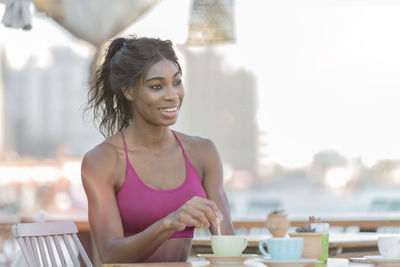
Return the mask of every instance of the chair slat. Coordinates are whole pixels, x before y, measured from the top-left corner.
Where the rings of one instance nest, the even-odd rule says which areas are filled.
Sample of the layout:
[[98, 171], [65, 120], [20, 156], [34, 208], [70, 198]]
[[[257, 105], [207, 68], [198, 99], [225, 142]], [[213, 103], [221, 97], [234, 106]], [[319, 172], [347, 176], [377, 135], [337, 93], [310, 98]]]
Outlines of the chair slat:
[[77, 257], [75, 257], [75, 254], [73, 249], [68, 238], [68, 235], [62, 235], [63, 239], [68, 251], [72, 261], [75, 267], [79, 267], [80, 265], [78, 261]]
[[55, 242], [56, 249], [58, 253], [61, 263], [62, 266], [64, 267], [68, 266], [66, 264], [66, 262], [61, 246], [58, 238], [60, 237], [58, 236], [54, 236], [53, 238], [54, 244]]
[[38, 237], [38, 238], [37, 242], [38, 240], [39, 249], [41, 256], [43, 264], [44, 267], [49, 267], [49, 266], [46, 253], [45, 248], [45, 247], [43, 239], [45, 238], [41, 237]]
[[33, 262], [26, 260], [32, 258], [29, 251], [28, 247], [26, 245], [24, 238], [20, 237], [18, 237], [17, 240], [21, 248], [21, 250], [25, 259], [25, 260], [29, 267], [36, 267]]
[[80, 253], [86, 265], [86, 266], [90, 267], [94, 267], [93, 266], [89, 258], [86, 253], [86, 252], [81, 243], [76, 233], [74, 233], [73, 232], [72, 237], [74, 241], [76, 246], [77, 246]]
[[45, 237], [45, 238], [47, 249], [49, 253], [50, 260], [52, 264], [53, 267], [56, 267], [57, 266], [54, 253], [53, 248], [51, 242], [51, 238], [48, 236]]
[[30, 239], [32, 246], [33, 254], [35, 258], [36, 262], [38, 265], [39, 267], [40, 265], [40, 261], [38, 251], [38, 246], [37, 237], [31, 237]]
[[40, 266], [39, 264], [36, 260], [33, 250], [31, 242], [30, 237], [24, 237], [24, 240], [26, 245], [29, 252], [29, 254], [32, 259], [34, 265], [36, 266]]

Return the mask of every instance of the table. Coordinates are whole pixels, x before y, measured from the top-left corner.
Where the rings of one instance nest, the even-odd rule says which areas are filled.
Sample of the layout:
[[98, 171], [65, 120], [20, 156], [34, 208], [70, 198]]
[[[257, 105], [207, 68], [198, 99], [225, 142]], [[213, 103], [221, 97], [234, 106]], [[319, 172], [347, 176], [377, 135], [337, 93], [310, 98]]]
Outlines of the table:
[[[212, 267], [235, 266], [239, 267], [244, 266], [265, 267], [266, 265], [260, 262], [249, 260], [242, 264], [230, 265], [215, 264], [211, 264], [207, 261], [185, 262], [175, 263], [177, 262], [163, 263], [146, 263], [124, 264], [103, 264], [102, 267], [156, 267], [154, 266], [163, 267], [170, 267], [174, 266], [179, 267], [198, 267], [203, 266]], [[339, 259], [329, 258], [327, 264], [315, 264], [315, 266], [322, 267], [372, 267], [372, 264], [349, 263], [347, 259]]]
[[[330, 233], [329, 240], [329, 257], [361, 257], [367, 255], [377, 255], [378, 254], [377, 240], [378, 236], [390, 235], [389, 234], [367, 233]], [[210, 242], [210, 237], [200, 237], [193, 240], [192, 245], [191, 255], [204, 254], [212, 253]], [[244, 253], [249, 254], [259, 254], [258, 247], [258, 241], [272, 237], [269, 235], [251, 235], [247, 236], [248, 244]]]

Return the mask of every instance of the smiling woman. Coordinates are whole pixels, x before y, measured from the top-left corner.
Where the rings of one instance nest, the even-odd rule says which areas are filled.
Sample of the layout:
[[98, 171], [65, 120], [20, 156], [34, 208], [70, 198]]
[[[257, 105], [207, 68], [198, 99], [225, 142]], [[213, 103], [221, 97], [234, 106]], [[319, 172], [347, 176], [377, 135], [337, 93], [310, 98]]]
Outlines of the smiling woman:
[[82, 180], [88, 200], [89, 223], [94, 235], [97, 247], [103, 262], [186, 261], [190, 251], [194, 228], [207, 228], [215, 235], [219, 225], [223, 234], [234, 234], [230, 216], [229, 205], [223, 188], [221, 160], [213, 143], [209, 140], [172, 131], [169, 127], [176, 122], [184, 97], [184, 88], [182, 82], [182, 71], [171, 42], [158, 39], [129, 37], [116, 39], [111, 42], [104, 61], [98, 71], [93, 86], [89, 92], [88, 109], [93, 108], [95, 118], [100, 118], [100, 130], [106, 139], [87, 153], [82, 161]]

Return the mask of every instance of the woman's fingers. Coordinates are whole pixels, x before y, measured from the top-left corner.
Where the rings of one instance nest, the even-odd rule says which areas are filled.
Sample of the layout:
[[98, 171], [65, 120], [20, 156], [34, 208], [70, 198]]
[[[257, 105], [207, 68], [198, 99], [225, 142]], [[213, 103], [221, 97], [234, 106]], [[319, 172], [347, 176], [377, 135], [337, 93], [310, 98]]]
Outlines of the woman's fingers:
[[216, 219], [219, 219], [221, 221], [223, 220], [223, 216], [221, 212], [218, 208], [214, 201], [206, 199], [202, 199], [207, 201], [207, 206], [208, 204], [211, 208], [214, 214], [213, 214]]
[[182, 207], [182, 211], [183, 211], [185, 215], [189, 216], [198, 223], [196, 225], [192, 225], [192, 226], [199, 227], [209, 227], [209, 223], [210, 224], [208, 219], [205, 215], [204, 212], [196, 208], [189, 205]]
[[222, 221], [223, 220], [223, 216], [219, 209], [218, 208], [214, 201], [206, 199], [202, 199], [205, 200], [207, 203], [212, 209], [215, 214], [215, 215], [218, 219]]
[[[217, 226], [218, 224], [218, 219], [221, 221], [223, 218], [222, 214], [212, 200], [205, 199], [203, 198], [195, 197], [190, 200], [187, 204], [195, 210], [200, 211], [204, 214], [201, 214], [206, 217], [208, 222], [209, 222]], [[202, 216], [197, 212], [195, 212], [196, 216]], [[204, 221], [204, 217], [201, 217], [201, 220]]]
[[183, 213], [181, 217], [181, 221], [187, 225], [188, 226], [193, 226], [199, 228], [203, 228], [205, 224], [205, 223], [198, 219], [192, 215], [191, 214]]
[[183, 224], [187, 226], [193, 226], [197, 228], [210, 228], [211, 224], [217, 226], [223, 218], [222, 214], [217, 207], [213, 201], [204, 198], [198, 197], [194, 197], [188, 201], [178, 210], [174, 214], [172, 218], [175, 217], [176, 225], [180, 230]]

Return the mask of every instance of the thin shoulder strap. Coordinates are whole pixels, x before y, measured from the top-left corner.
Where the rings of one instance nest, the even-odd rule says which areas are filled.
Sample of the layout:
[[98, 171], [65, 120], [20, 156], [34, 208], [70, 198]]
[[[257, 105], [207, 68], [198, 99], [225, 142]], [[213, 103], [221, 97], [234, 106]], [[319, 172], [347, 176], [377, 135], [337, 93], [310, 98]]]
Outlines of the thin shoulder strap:
[[127, 163], [129, 163], [128, 153], [127, 151], [127, 147], [123, 131], [121, 131], [121, 133], [124, 145], [125, 152], [126, 158]]
[[187, 157], [187, 155], [183, 146], [176, 134], [175, 131], [172, 130], [172, 134], [173, 133], [181, 148], [185, 157], [186, 159]]

